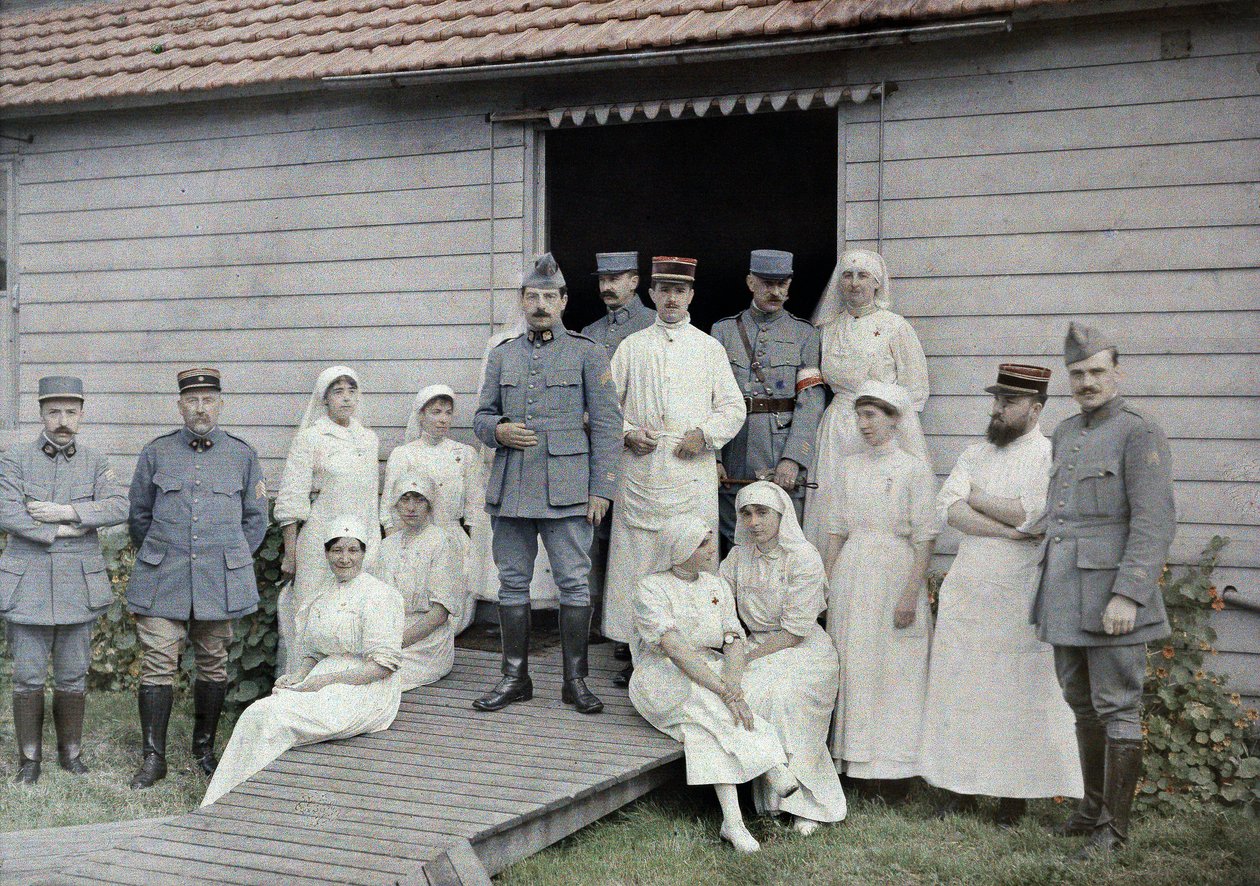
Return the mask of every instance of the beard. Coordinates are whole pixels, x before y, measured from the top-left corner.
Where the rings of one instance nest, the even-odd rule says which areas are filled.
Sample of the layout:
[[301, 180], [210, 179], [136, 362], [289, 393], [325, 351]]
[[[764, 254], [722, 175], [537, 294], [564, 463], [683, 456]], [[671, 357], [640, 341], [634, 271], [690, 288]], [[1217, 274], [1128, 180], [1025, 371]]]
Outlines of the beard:
[[1023, 426], [1009, 425], [996, 418], [992, 418], [986, 430], [986, 436], [989, 442], [1000, 448], [1004, 447], [1020, 437], [1026, 432], [1027, 428]]

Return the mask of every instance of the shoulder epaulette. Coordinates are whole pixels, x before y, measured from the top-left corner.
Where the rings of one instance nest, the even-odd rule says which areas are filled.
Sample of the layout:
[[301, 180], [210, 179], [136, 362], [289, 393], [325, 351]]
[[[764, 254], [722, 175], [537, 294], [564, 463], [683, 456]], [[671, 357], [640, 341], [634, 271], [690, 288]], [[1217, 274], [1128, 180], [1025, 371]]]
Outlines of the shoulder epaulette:
[[725, 317], [719, 319], [715, 321], [713, 325], [727, 321], [735, 321], [744, 311], [740, 311], [735, 314]]
[[242, 438], [228, 431], [224, 430], [223, 432], [225, 436], [230, 438], [240, 443], [256, 454], [256, 451], [250, 443]]
[[572, 330], [565, 328], [564, 330], [569, 336], [593, 343], [594, 344], [599, 344], [595, 340], [581, 332]]
[[518, 333], [505, 338], [496, 344], [495, 348], [499, 347], [509, 342], [514, 341], [522, 337], [525, 333]]

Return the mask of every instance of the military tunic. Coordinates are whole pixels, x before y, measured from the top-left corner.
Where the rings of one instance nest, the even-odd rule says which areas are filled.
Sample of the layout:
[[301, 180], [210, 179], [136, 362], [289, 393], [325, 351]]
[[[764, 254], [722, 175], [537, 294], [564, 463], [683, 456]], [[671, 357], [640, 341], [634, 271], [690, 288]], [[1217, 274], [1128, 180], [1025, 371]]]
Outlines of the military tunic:
[[[0, 462], [0, 527], [10, 535], [0, 562], [0, 616], [14, 624], [43, 625], [79, 624], [93, 621], [112, 601], [113, 595], [96, 529], [125, 521], [127, 512], [127, 497], [103, 454], [75, 443], [60, 451], [42, 436], [31, 445], [11, 449]], [[57, 524], [39, 523], [28, 514], [26, 504], [34, 500], [73, 505], [86, 534], [76, 538], [56, 538]]]
[[[710, 334], [722, 344], [730, 360], [731, 370], [746, 400], [795, 400], [795, 407], [767, 413], [750, 408], [745, 426], [722, 450], [721, 461], [729, 479], [756, 479], [774, 471], [781, 459], [796, 461], [804, 473], [813, 467], [816, 432], [824, 409], [824, 389], [821, 382], [796, 392], [798, 373], [803, 369], [820, 370], [820, 339], [817, 328], [785, 311], [766, 314], [753, 305], [740, 314], [717, 321]], [[735, 530], [734, 498], [740, 487], [721, 487], [721, 530], [729, 542]], [[753, 351], [751, 360], [736, 322], [741, 316]], [[803, 505], [805, 487], [799, 486], [793, 494], [799, 519]], [[758, 378], [758, 369], [765, 382]]]
[[268, 522], [268, 499], [259, 461], [251, 445], [217, 427], [202, 439], [184, 427], [153, 440], [142, 449], [131, 485], [129, 529], [138, 552], [127, 595], [129, 608], [134, 614], [175, 620], [222, 621], [240, 617], [255, 611], [258, 601], [252, 554], [263, 542]]
[[[1045, 530], [1043, 573], [1034, 604], [1033, 618], [1042, 640], [1057, 646], [1115, 646], [1141, 644], [1167, 636], [1170, 630], [1158, 582], [1176, 529], [1169, 448], [1162, 429], [1119, 397], [1091, 412], [1071, 416], [1058, 425], [1053, 435], [1053, 467], [1046, 513], [1039, 527]], [[1105, 634], [1101, 618], [1113, 594], [1123, 595], [1138, 604], [1134, 630], [1122, 637]]]
[[[612, 500], [618, 487], [614, 466], [622, 445], [622, 419], [605, 352], [591, 339], [558, 326], [553, 330], [534, 331], [506, 340], [491, 350], [473, 428], [480, 441], [496, 450], [486, 491], [486, 509], [493, 519], [493, 549], [500, 576], [500, 602], [511, 605], [528, 602], [539, 533], [543, 535], [563, 605], [589, 605], [588, 579], [592, 533], [584, 518], [591, 496]], [[504, 421], [519, 422], [538, 435], [537, 445], [521, 450], [501, 446], [495, 438], [495, 428]], [[589, 433], [584, 424], [584, 416], [589, 417]]]
[[656, 312], [646, 306], [636, 293], [623, 307], [608, 311], [605, 315], [584, 328], [582, 334], [604, 346], [607, 357], [610, 361], [619, 344], [628, 336], [652, 325], [656, 318]]

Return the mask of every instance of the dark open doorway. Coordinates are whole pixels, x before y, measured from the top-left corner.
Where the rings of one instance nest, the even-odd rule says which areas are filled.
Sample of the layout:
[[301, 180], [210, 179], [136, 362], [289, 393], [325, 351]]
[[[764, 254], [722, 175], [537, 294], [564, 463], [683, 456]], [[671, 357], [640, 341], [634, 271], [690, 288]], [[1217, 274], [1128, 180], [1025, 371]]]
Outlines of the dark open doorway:
[[834, 266], [837, 236], [837, 112], [805, 111], [554, 130], [546, 134], [546, 189], [550, 245], [570, 285], [566, 326], [578, 330], [602, 314], [592, 273], [596, 251], [639, 250], [642, 295], [646, 298], [652, 254], [679, 255], [698, 258], [697, 295], [692, 305], [693, 323], [707, 332], [713, 321], [745, 308], [751, 299], [745, 283], [749, 251], [755, 248], [787, 249], [795, 254], [795, 273], [788, 310], [808, 319]]

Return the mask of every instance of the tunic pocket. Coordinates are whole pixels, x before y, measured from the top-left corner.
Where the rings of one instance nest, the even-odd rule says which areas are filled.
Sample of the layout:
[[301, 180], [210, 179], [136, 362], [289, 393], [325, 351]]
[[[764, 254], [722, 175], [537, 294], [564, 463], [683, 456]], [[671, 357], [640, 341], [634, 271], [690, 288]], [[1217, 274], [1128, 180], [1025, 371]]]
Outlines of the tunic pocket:
[[183, 488], [184, 482], [182, 478], [162, 471], [158, 471], [153, 475], [152, 482], [164, 493], [170, 493], [179, 491]]
[[257, 588], [253, 569], [254, 561], [251, 552], [243, 545], [239, 547], [225, 548], [224, 557], [226, 570], [225, 579], [225, 598], [226, 610], [229, 614], [249, 608], [257, 603]]
[[94, 499], [95, 490], [93, 484], [80, 484], [72, 487], [71, 496], [71, 501], [90, 501]]
[[83, 561], [82, 565], [87, 593], [89, 609], [99, 609], [107, 606], [113, 601], [113, 592], [109, 576], [103, 559], [91, 558]]
[[1082, 630], [1094, 633], [1104, 633], [1102, 617], [1111, 597], [1119, 563], [1123, 557], [1126, 535], [1083, 537], [1077, 540], [1076, 564], [1079, 571], [1081, 587], [1080, 616]]
[[1119, 461], [1107, 461], [1082, 465], [1077, 480], [1079, 492], [1079, 510], [1082, 516], [1120, 516], [1124, 513], [1125, 505]]
[[586, 503], [589, 496], [589, 441], [583, 429], [555, 430], [547, 432], [547, 446], [549, 457], [547, 461], [548, 501], [552, 507], [563, 507]]
[[27, 567], [28, 560], [13, 558], [0, 558], [0, 612], [6, 612], [13, 608], [15, 596]]

